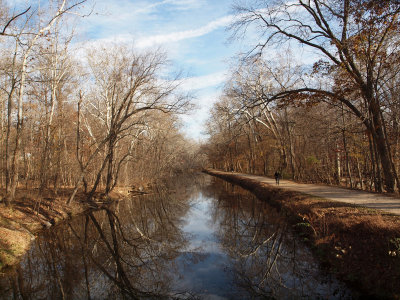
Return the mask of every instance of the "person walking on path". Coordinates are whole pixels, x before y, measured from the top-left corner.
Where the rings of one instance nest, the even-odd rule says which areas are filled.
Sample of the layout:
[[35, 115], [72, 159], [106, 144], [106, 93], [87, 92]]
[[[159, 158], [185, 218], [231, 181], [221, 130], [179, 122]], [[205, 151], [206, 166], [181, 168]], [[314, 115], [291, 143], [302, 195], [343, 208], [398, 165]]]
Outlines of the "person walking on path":
[[280, 174], [277, 170], [274, 175], [275, 179], [277, 185], [279, 185], [279, 180], [281, 175]]

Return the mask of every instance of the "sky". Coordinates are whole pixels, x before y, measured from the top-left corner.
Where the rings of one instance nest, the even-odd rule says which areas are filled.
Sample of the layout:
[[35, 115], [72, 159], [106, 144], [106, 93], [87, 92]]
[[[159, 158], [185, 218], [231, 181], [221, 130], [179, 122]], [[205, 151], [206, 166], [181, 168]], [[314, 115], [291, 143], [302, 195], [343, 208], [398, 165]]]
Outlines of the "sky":
[[[183, 92], [191, 92], [194, 97], [193, 103], [197, 108], [189, 115], [182, 115], [183, 132], [188, 137], [198, 141], [206, 141], [205, 124], [210, 110], [221, 94], [224, 84], [229, 77], [230, 67], [237, 59], [239, 53], [248, 52], [257, 42], [258, 36], [247, 31], [246, 39], [230, 41], [231, 32], [226, 29], [235, 18], [231, 8], [235, 0], [86, 0], [84, 11], [94, 10], [90, 16], [78, 19], [77, 29], [79, 33], [81, 44], [83, 40], [86, 47], [98, 43], [110, 42], [132, 44], [138, 49], [149, 49], [160, 48], [166, 51], [174, 69], [179, 70], [184, 74], [185, 80], [182, 86]], [[302, 63], [306, 63], [306, 57], [310, 58], [309, 65], [315, 60], [315, 53], [305, 54], [304, 49], [297, 48], [291, 53], [300, 59]], [[12, 7], [26, 7], [32, 2], [41, 0], [5, 0]], [[277, 49], [270, 48], [267, 57], [272, 58]]]
[[186, 79], [181, 88], [194, 94], [193, 103], [198, 107], [189, 115], [181, 116], [185, 135], [197, 141], [206, 139], [204, 124], [208, 117], [209, 110], [217, 100], [227, 76], [231, 59], [240, 51], [240, 42], [227, 43], [230, 33], [225, 29], [233, 19], [232, 10], [232, 0], [96, 0], [93, 15], [79, 22], [79, 29], [84, 31], [85, 38], [92, 43], [107, 41], [134, 43], [135, 47], [142, 49], [158, 47], [166, 51], [175, 68], [182, 71]]
[[[77, 30], [79, 34], [80, 43], [85, 40], [86, 47], [98, 43], [110, 42], [132, 44], [139, 49], [153, 49], [158, 47], [167, 52], [174, 69], [181, 71], [186, 79], [182, 86], [183, 92], [191, 92], [194, 97], [193, 103], [198, 107], [190, 115], [181, 115], [184, 135], [197, 141], [206, 139], [204, 124], [208, 117], [210, 108], [217, 100], [228, 77], [230, 63], [235, 55], [241, 51], [241, 41], [228, 43], [230, 33], [225, 29], [234, 19], [232, 11], [233, 0], [87, 0], [82, 11], [94, 10], [89, 17], [78, 18]], [[46, 1], [36, 0], [4, 0], [17, 11], [30, 5], [34, 2], [38, 3]]]

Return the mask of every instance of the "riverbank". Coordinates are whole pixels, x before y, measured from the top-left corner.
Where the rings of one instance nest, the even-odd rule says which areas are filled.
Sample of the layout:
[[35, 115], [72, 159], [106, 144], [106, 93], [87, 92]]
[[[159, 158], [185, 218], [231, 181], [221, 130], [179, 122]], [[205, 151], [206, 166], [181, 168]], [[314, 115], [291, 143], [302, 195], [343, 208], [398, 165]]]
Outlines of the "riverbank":
[[283, 190], [276, 186], [255, 179], [247, 178], [238, 174], [213, 170], [205, 170], [205, 173], [218, 177], [243, 187], [255, 194], [260, 200], [267, 201], [285, 214], [302, 239], [309, 245], [320, 260], [324, 268], [360, 292], [361, 295], [383, 299], [400, 299], [400, 286], [397, 281], [400, 276], [400, 217], [380, 210], [356, 206], [352, 204], [334, 201], [289, 190]]
[[[18, 263], [23, 255], [27, 252], [32, 242], [41, 231], [72, 217], [87, 211], [123, 198], [127, 195], [127, 191], [122, 191], [112, 192], [107, 199], [102, 198], [99, 192], [94, 198], [96, 201], [92, 203], [85, 202], [85, 194], [81, 192], [77, 194], [74, 201], [69, 205], [66, 204], [67, 200], [71, 194], [72, 189], [60, 189], [56, 195], [51, 191], [47, 191], [40, 196], [37, 189], [18, 189], [16, 195], [16, 199], [13, 205], [10, 207], [5, 206], [4, 202], [0, 202], [0, 272], [2, 272]], [[0, 191], [1, 198], [2, 200], [6, 191]]]

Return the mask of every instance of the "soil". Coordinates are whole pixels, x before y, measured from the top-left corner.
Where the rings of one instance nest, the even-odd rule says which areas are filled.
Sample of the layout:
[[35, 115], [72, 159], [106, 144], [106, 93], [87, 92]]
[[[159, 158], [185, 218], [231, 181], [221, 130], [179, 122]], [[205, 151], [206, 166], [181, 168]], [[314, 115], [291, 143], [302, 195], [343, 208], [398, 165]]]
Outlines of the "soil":
[[18, 189], [16, 193], [16, 199], [9, 208], [1, 199], [4, 199], [5, 191], [0, 189], [0, 272], [5, 272], [19, 262], [21, 258], [28, 250], [32, 241], [40, 231], [50, 227], [71, 217], [92, 209], [97, 209], [127, 195], [127, 190], [120, 190], [113, 192], [106, 198], [99, 193], [95, 195], [92, 202], [88, 203], [83, 192], [78, 192], [73, 202], [69, 205], [66, 204], [67, 200], [72, 193], [72, 189], [60, 189], [56, 195], [51, 191], [46, 191], [40, 195], [38, 189]]
[[[277, 186], [274, 179], [266, 177], [211, 170], [205, 170], [205, 172], [244, 187], [256, 195], [260, 200], [267, 201], [275, 206], [285, 214], [302, 239], [309, 245], [321, 262], [322, 267], [328, 271], [335, 274], [357, 292], [359, 297], [363, 297], [383, 299], [400, 299], [400, 216], [396, 215], [397, 211], [391, 211], [392, 208], [399, 209], [400, 199], [371, 193], [353, 191], [329, 186], [300, 184], [284, 180]], [[323, 198], [322, 195], [329, 195], [329, 198]], [[383, 209], [374, 209], [379, 206]]]

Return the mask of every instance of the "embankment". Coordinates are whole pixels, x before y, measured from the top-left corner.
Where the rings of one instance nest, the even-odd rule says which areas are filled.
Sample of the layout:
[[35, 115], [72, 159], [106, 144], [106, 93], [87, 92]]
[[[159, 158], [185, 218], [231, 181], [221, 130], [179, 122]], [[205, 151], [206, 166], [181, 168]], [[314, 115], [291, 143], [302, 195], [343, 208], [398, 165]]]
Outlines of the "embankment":
[[400, 299], [400, 285], [398, 280], [400, 276], [400, 217], [372, 209], [357, 207], [353, 205], [316, 197], [293, 191], [283, 190], [275, 186], [244, 177], [234, 173], [216, 171], [208, 169], [204, 172], [238, 185], [250, 191], [263, 201], [267, 201], [285, 214], [294, 229], [299, 235], [311, 248], [320, 260], [323, 267], [328, 271], [336, 274], [338, 278], [346, 282], [363, 296], [382, 299]]
[[[124, 193], [113, 192], [107, 199], [102, 199], [99, 194], [94, 198], [99, 201], [95, 202], [87, 203], [84, 193], [78, 193], [74, 201], [69, 205], [65, 204], [72, 190], [60, 190], [56, 195], [49, 191], [44, 195], [40, 195], [36, 189], [22, 189], [17, 191], [16, 195], [16, 199], [11, 207], [6, 206], [0, 201], [0, 272], [5, 272], [18, 263], [25, 253], [29, 250], [31, 243], [40, 232], [72, 217], [92, 209], [97, 209], [102, 206], [124, 197]], [[2, 190], [0, 193], [5, 194]]]

